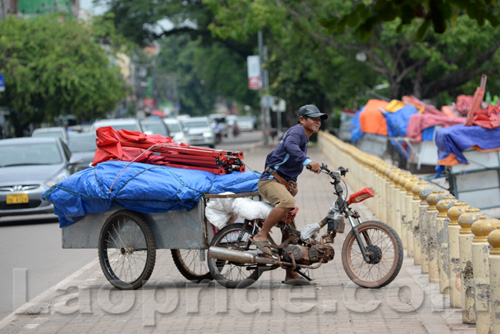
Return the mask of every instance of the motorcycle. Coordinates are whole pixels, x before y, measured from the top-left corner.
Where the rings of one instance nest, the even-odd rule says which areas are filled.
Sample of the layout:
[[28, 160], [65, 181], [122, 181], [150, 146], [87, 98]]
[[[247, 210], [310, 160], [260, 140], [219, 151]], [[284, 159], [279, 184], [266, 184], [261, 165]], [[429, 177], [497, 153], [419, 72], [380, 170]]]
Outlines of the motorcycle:
[[[313, 280], [303, 271], [307, 269], [316, 269], [332, 260], [335, 255], [332, 245], [337, 234], [344, 232], [345, 223], [344, 218], [348, 218], [352, 230], [347, 234], [342, 247], [342, 261], [345, 272], [354, 283], [365, 288], [379, 288], [385, 286], [394, 280], [400, 271], [403, 260], [403, 248], [401, 240], [393, 228], [382, 222], [373, 220], [362, 222], [359, 213], [349, 206], [374, 196], [373, 190], [366, 188], [353, 194], [347, 200], [344, 196], [343, 183], [347, 193], [347, 186], [342, 178], [349, 170], [340, 166], [337, 171], [330, 171], [326, 165], [321, 164], [321, 173], [327, 174], [331, 179], [330, 183], [334, 186], [334, 193], [337, 197], [327, 215], [321, 222], [308, 225], [300, 231], [292, 228], [284, 222], [279, 222], [274, 228], [289, 232], [290, 237], [278, 245], [268, 234], [268, 239], [271, 244], [272, 256], [264, 254], [250, 239], [262, 228], [263, 220], [259, 219], [230, 224], [219, 231], [212, 240], [209, 248], [208, 265], [211, 275], [218, 283], [227, 288], [245, 288], [256, 282], [263, 272], [280, 268], [293, 270], [309, 281]], [[326, 225], [328, 230], [318, 239], [318, 232]]]

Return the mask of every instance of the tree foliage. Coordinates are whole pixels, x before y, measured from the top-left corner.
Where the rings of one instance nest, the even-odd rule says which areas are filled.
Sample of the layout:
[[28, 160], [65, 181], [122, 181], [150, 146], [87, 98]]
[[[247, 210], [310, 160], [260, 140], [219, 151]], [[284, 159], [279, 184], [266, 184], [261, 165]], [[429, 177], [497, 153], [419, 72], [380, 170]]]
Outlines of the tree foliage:
[[196, 115], [212, 113], [216, 99], [227, 101], [229, 105], [235, 102], [256, 107], [259, 101], [256, 92], [249, 90], [247, 86], [246, 57], [253, 54], [257, 46], [256, 37], [245, 41], [223, 40], [209, 31], [208, 27], [213, 19], [212, 11], [198, 0], [180, 1], [165, 0], [161, 1], [153, 0], [138, 1], [130, 0], [102, 0], [109, 8], [115, 27], [122, 34], [142, 46], [147, 45], [155, 40], [160, 41], [161, 50], [155, 66], [155, 80], [156, 86], [174, 75], [181, 112]]
[[[374, 12], [363, 2], [337, 0], [323, 1], [293, 1], [281, 0], [274, 2], [262, 0], [237, 1], [227, 0], [222, 4], [216, 0], [203, 0], [215, 12], [215, 19], [211, 26], [213, 32], [224, 38], [234, 38], [241, 40], [260, 29], [266, 32], [266, 43], [271, 53], [269, 67], [273, 67], [273, 88], [276, 93], [288, 89], [296, 92], [305, 90], [305, 85], [319, 97], [322, 93], [335, 105], [349, 106], [350, 98], [384, 82], [389, 84], [389, 88], [381, 92], [392, 99], [412, 94], [424, 99], [432, 99], [441, 96], [455, 96], [461, 93], [470, 93], [471, 80], [477, 86], [481, 73], [490, 74], [489, 87], [497, 88], [496, 79], [499, 73], [498, 62], [499, 32], [490, 22], [495, 20], [488, 15], [482, 25], [476, 24], [477, 17], [472, 18], [458, 11], [452, 15], [446, 17], [454, 20], [445, 32], [439, 34], [432, 31], [422, 34], [422, 23], [425, 19], [413, 18], [410, 22], [395, 16], [384, 24], [373, 24], [369, 41], [359, 39], [359, 30], [345, 29], [342, 34], [334, 34], [325, 27], [325, 17], [333, 12], [343, 17], [357, 11], [362, 5], [366, 10], [366, 16]], [[405, 0], [391, 2], [375, 1], [378, 6], [404, 4]], [[366, 55], [366, 62], [355, 62], [356, 54]], [[300, 79], [293, 83], [282, 79], [291, 75]], [[359, 16], [357, 20], [349, 21], [350, 26], [357, 27], [361, 20]], [[478, 6], [478, 13], [485, 8]], [[445, 2], [453, 5], [454, 1]]]
[[487, 22], [496, 27], [500, 22], [498, 15], [497, 0], [400, 0], [396, 1], [384, 0], [372, 0], [370, 1], [361, 1], [352, 3], [351, 7], [344, 11], [326, 12], [320, 23], [328, 28], [330, 33], [336, 32], [338, 34], [344, 33], [347, 28], [352, 28], [363, 40], [367, 41], [379, 25], [386, 22], [399, 21], [395, 31], [401, 32], [404, 26], [413, 24], [418, 21], [417, 39], [421, 40], [432, 25], [434, 33], [442, 34], [451, 26], [455, 26], [457, 19], [464, 13], [478, 25], [482, 27]]
[[7, 105], [11, 110], [11, 116], [16, 128], [17, 135], [21, 135], [24, 128], [32, 122], [52, 121], [59, 115], [73, 115], [82, 120], [88, 120], [102, 115], [115, 107], [116, 103], [125, 96], [123, 80], [116, 67], [111, 67], [105, 51], [91, 36], [90, 28], [70, 16], [50, 14], [27, 20], [17, 18], [10, 16], [0, 22], [0, 66], [3, 70], [6, 87], [5, 92], [0, 95], [3, 105]]

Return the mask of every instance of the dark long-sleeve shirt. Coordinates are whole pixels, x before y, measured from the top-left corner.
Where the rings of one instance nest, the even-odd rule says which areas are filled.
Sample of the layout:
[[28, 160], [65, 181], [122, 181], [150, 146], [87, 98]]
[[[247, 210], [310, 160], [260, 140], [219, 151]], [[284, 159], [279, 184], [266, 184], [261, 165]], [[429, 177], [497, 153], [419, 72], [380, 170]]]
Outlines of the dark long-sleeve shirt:
[[[268, 154], [265, 164], [265, 168], [270, 167], [286, 180], [290, 180], [297, 181], [297, 178], [303, 170], [303, 166], [307, 165], [311, 161], [307, 156], [307, 147], [308, 139], [304, 129], [299, 123], [293, 127], [289, 128], [276, 148]], [[264, 171], [259, 180], [265, 180], [274, 178], [269, 171]]]

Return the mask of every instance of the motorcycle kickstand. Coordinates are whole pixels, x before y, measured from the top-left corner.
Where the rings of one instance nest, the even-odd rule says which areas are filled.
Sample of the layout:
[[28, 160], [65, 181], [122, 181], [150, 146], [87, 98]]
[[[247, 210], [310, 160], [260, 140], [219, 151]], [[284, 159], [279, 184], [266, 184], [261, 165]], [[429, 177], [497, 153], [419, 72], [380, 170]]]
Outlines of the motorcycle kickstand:
[[296, 270], [297, 273], [309, 281], [313, 281], [312, 280], [308, 275], [304, 273], [299, 269], [300, 270]]

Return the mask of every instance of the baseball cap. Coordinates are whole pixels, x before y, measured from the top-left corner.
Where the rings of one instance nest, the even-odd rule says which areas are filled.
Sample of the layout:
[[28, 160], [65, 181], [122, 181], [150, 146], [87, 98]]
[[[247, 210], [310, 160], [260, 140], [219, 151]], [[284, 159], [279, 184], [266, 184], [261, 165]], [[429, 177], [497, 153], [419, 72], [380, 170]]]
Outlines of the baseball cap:
[[322, 120], [326, 120], [328, 117], [328, 115], [324, 113], [321, 113], [319, 109], [314, 105], [308, 104], [310, 105], [305, 105], [300, 108], [298, 112], [299, 117], [302, 116], [315, 118], [316, 117], [321, 117]]

